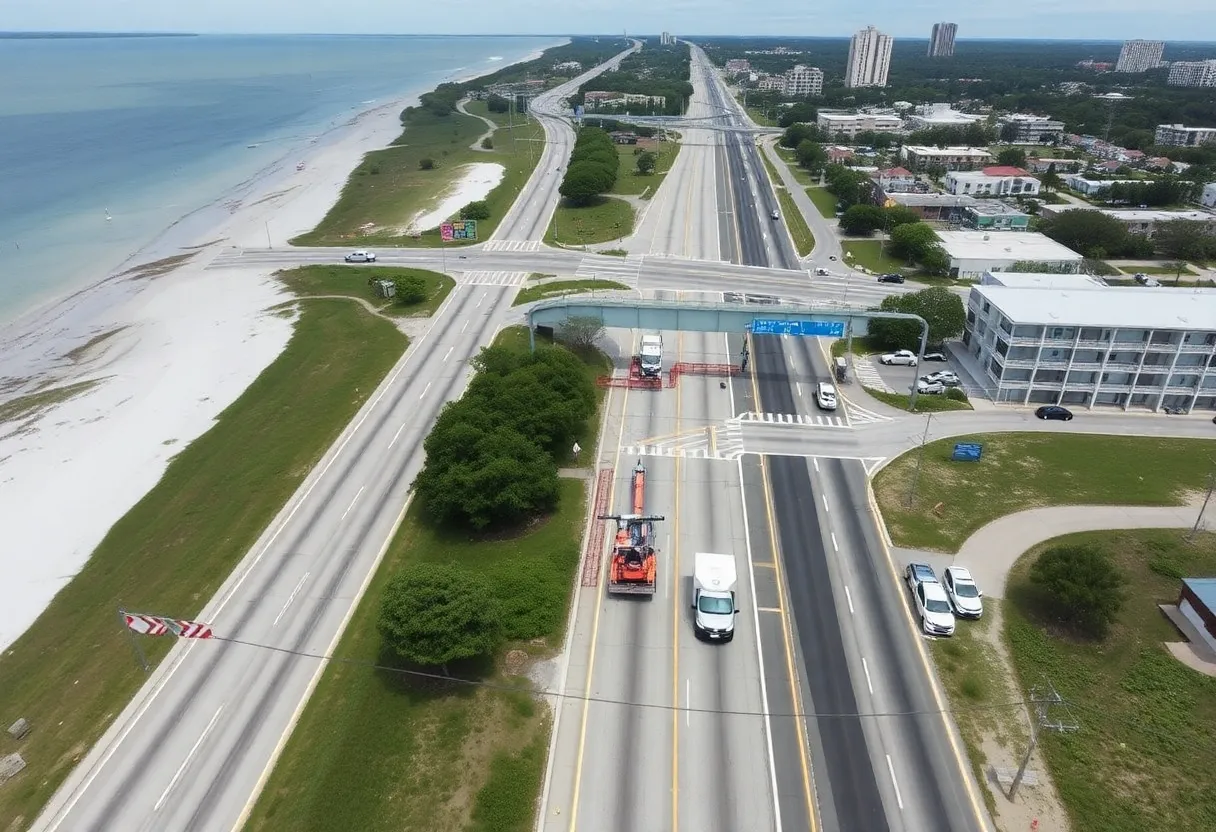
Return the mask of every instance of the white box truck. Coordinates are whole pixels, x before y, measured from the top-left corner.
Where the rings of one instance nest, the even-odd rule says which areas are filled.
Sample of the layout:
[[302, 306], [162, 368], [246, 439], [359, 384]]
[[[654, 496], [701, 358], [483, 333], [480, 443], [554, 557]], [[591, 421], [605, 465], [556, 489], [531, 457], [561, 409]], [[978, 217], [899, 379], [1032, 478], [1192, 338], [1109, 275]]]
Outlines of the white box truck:
[[737, 610], [735, 596], [737, 578], [735, 557], [731, 554], [697, 552], [694, 557], [693, 587], [694, 631], [699, 638], [714, 641], [730, 641], [734, 635]]
[[662, 372], [662, 336], [657, 334], [642, 336], [639, 358], [642, 376], [658, 377]]

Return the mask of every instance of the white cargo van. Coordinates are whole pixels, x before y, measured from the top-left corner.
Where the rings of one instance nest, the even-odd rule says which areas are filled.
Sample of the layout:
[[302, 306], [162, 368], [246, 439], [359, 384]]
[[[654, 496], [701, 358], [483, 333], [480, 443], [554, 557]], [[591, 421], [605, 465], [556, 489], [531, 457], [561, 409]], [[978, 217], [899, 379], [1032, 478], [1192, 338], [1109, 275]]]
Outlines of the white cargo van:
[[659, 376], [662, 372], [662, 335], [654, 334], [652, 335], [644, 335], [641, 340], [640, 356], [640, 367], [643, 376]]
[[736, 608], [735, 591], [737, 579], [735, 557], [731, 554], [697, 552], [694, 557], [693, 589], [694, 631], [699, 638], [716, 641], [730, 641], [734, 636]]

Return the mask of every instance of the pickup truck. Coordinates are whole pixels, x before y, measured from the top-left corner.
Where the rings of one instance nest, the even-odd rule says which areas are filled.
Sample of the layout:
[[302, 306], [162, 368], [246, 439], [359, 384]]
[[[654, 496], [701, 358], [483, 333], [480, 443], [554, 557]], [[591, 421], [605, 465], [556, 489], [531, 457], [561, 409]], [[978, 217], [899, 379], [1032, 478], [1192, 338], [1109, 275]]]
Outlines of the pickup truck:
[[376, 255], [370, 251], [360, 250], [356, 250], [344, 256], [345, 262], [352, 263], [372, 263], [376, 262]]

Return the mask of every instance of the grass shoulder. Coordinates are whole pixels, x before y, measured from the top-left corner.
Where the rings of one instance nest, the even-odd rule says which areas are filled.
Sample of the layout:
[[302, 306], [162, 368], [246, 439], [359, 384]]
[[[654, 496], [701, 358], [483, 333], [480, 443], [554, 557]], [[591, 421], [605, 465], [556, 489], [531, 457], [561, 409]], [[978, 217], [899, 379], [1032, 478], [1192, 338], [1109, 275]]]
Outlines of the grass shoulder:
[[838, 203], [838, 198], [824, 187], [820, 186], [813, 186], [806, 189], [809, 197], [824, 218], [833, 219], [836, 217], [836, 207]]
[[517, 306], [556, 296], [608, 290], [629, 290], [630, 286], [609, 280], [594, 280], [581, 279], [577, 280], [555, 281], [521, 289], [517, 295], [512, 305]]
[[[455, 285], [455, 281], [449, 276], [427, 270], [402, 267], [326, 265], [307, 265], [279, 272], [278, 276], [287, 287], [300, 296], [343, 296], [362, 299], [384, 315], [406, 317], [428, 317], [438, 309]], [[404, 304], [379, 296], [371, 282], [379, 280], [396, 281], [413, 276], [424, 281], [427, 294], [425, 300], [414, 303]]]
[[[1003, 610], [1006, 637], [1022, 690], [1048, 679], [1070, 706], [1069, 715], [1081, 729], [1065, 735], [1045, 731], [1040, 747], [1074, 829], [1099, 829], [1115, 832], [1209, 828], [1216, 817], [1216, 779], [1209, 761], [1216, 758], [1216, 735], [1208, 728], [1216, 722], [1216, 680], [1181, 664], [1162, 644], [1183, 640], [1156, 605], [1177, 599], [1180, 576], [1216, 575], [1216, 535], [1206, 532], [1188, 541], [1183, 530], [1131, 530], [1086, 533], [1054, 539], [1024, 555], [1010, 573]], [[1030, 567], [1042, 551], [1052, 546], [1080, 543], [1106, 550], [1126, 580], [1126, 600], [1107, 638], [1097, 642], [1062, 630], [1045, 605], [1037, 587], [1029, 582]]]
[[815, 239], [805, 219], [795, 203], [790, 193], [786, 189], [782, 188], [776, 190], [782, 216], [789, 230], [799, 257], [806, 257], [815, 247]]
[[[20, 743], [0, 733], [0, 756], [18, 750], [30, 765], [0, 791], [0, 818], [33, 817], [148, 677], [134, 664], [125, 632], [112, 623], [118, 605], [190, 617], [197, 613], [224, 581], [404, 351], [408, 340], [390, 323], [344, 300], [316, 300], [302, 304], [288, 347], [218, 419], [213, 427], [174, 457], [157, 485], [113, 526], [75, 578], [65, 585], [30, 629], [0, 656], [0, 713], [26, 717], [36, 729]], [[172, 644], [154, 638], [143, 645], [151, 662], [159, 662]], [[63, 685], [65, 679], [87, 680], [87, 684]]]
[[632, 234], [634, 223], [634, 209], [627, 201], [606, 196], [599, 196], [588, 205], [576, 207], [570, 204], [568, 200], [561, 200], [554, 213], [553, 219], [545, 238], [546, 242], [559, 245], [574, 246], [605, 243], [621, 239]]
[[[642, 145], [618, 145], [619, 168], [616, 183], [611, 193], [619, 195], [639, 195], [646, 200], [653, 197], [674, 165], [681, 148], [680, 142], [670, 141], [659, 142], [655, 141]], [[653, 173], [641, 174], [637, 168], [637, 158], [643, 152], [652, 152], [658, 157]]]
[[[974, 410], [968, 399], [957, 399], [941, 394], [918, 394], [914, 413], [925, 413], [944, 412], [964, 410]], [[866, 393], [878, 401], [901, 410], [908, 411], [911, 405], [911, 393], [891, 393], [864, 386]]]
[[844, 254], [845, 261], [855, 266], [862, 267], [875, 274], [882, 273], [901, 272], [907, 268], [907, 263], [901, 259], [890, 256], [881, 240], [843, 240], [841, 244]]
[[[586, 482], [564, 478], [556, 510], [517, 529], [484, 534], [443, 530], [428, 520], [419, 500], [412, 504], [335, 652], [346, 661], [327, 667], [252, 814], [247, 829], [376, 829], [413, 830], [464, 829], [524, 832], [532, 828], [544, 774], [551, 723], [548, 709], [534, 697], [526, 671], [531, 661], [549, 657], [563, 635], [586, 516]], [[422, 564], [465, 566], [479, 573], [509, 609], [516, 637], [487, 662], [450, 669], [454, 677], [471, 677], [490, 684], [460, 684], [435, 673], [419, 675], [384, 645], [377, 624], [385, 588], [402, 569]], [[495, 344], [517, 351], [529, 349], [528, 330], [513, 326], [500, 332]], [[597, 352], [582, 357], [588, 380], [609, 368], [608, 358]], [[595, 447], [601, 420], [598, 411], [577, 439], [584, 448]]]
[[[883, 469], [874, 480], [874, 491], [894, 545], [953, 553], [979, 528], [1002, 516], [1035, 507], [1059, 505], [1182, 505], [1193, 493], [1205, 487], [1216, 445], [1216, 440], [1172, 438], [1128, 437], [1066, 433], [1011, 433], [965, 435], [925, 444], [914, 504], [910, 507], [906, 501], [922, 450], [910, 450]], [[972, 442], [984, 445], [982, 458], [975, 462], [955, 462], [950, 459], [955, 442]]]
[[[818, 181], [818, 177], [813, 175], [798, 164], [795, 152], [791, 149], [775, 144], [774, 149], [778, 155], [786, 164], [793, 174], [797, 182], [806, 188], [815, 185]], [[833, 208], [835, 202], [833, 197]]]

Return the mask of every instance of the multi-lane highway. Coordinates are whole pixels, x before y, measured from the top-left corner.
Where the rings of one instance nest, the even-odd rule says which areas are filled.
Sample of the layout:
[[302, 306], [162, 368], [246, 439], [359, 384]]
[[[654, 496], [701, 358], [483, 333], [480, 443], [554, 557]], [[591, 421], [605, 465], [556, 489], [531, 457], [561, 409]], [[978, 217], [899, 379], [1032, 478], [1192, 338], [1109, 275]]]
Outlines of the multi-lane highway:
[[[465, 283], [459, 284], [436, 314], [430, 333], [415, 342], [201, 614], [220, 638], [273, 647], [276, 652], [221, 640], [179, 643], [55, 795], [32, 829], [83, 832], [90, 830], [227, 830], [240, 826], [321, 670], [320, 662], [292, 653], [329, 653], [404, 514], [408, 490], [423, 461], [422, 443], [441, 407], [464, 391], [470, 360], [510, 318], [513, 288]], [[504, 239], [537, 241], [554, 207], [557, 183], [543, 171], [525, 186], [518, 209], [502, 223]], [[552, 148], [564, 147], [561, 126], [546, 118]], [[576, 87], [568, 86], [552, 94], [558, 97]]]

